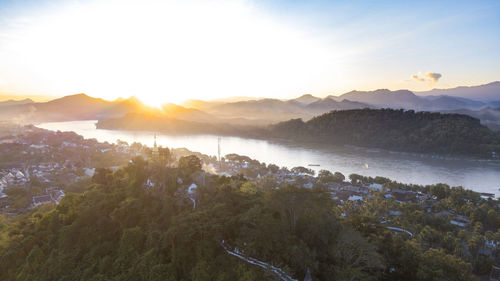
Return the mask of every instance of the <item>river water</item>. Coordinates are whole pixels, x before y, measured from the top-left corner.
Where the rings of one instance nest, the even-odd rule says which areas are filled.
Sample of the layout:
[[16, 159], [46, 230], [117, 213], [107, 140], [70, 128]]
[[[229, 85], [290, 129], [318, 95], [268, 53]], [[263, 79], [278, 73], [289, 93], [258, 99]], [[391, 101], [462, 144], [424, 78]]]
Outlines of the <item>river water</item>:
[[[406, 183], [424, 184], [444, 183], [454, 186], [460, 186], [480, 192], [493, 193], [500, 196], [500, 162], [484, 161], [461, 159], [440, 159], [429, 155], [413, 154], [405, 154], [360, 148], [346, 147], [321, 147], [309, 145], [302, 145], [236, 137], [221, 136], [221, 155], [232, 153], [248, 156], [261, 162], [270, 163], [291, 168], [296, 166], [321, 165], [312, 167], [315, 170], [326, 169], [333, 172], [338, 171], [347, 176], [352, 173], [368, 176], [380, 176]], [[95, 125], [96, 121], [71, 121], [69, 122], [54, 122], [39, 124], [38, 127], [51, 130], [72, 131], [86, 138], [94, 138], [101, 142], [114, 142], [118, 139], [129, 143], [138, 142], [152, 147], [154, 141], [153, 132], [109, 130], [96, 129]], [[157, 138], [157, 144], [171, 148], [183, 148], [209, 155], [218, 155], [218, 135], [173, 135], [159, 134]]]

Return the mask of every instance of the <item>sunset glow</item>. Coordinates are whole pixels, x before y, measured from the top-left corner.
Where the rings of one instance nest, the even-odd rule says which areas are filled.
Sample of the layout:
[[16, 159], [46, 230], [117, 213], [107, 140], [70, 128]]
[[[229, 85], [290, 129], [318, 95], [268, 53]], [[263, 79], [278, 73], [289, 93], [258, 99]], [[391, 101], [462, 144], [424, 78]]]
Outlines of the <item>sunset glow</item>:
[[7, 63], [12, 67], [8, 73], [2, 73], [10, 82], [2, 88], [13, 91], [22, 83], [21, 89], [28, 92], [49, 89], [61, 94], [84, 92], [91, 95], [111, 99], [134, 95], [150, 105], [156, 105], [160, 102], [180, 102], [188, 98], [214, 98], [239, 95], [285, 94], [289, 92], [304, 91], [325, 68], [321, 60], [328, 55], [324, 46], [306, 34], [275, 22], [264, 14], [257, 11], [253, 6], [241, 1], [227, 2], [176, 1], [162, 2], [151, 1], [144, 5], [143, 1], [106, 1], [74, 4], [51, 8], [51, 13], [21, 22], [11, 29], [12, 37], [5, 48], [10, 52]]
[[[237, 0], [143, 1], [92, 0], [44, 2], [36, 5], [16, 5], [16, 1], [4, 3], [0, 15], [0, 94], [64, 96], [69, 94], [82, 93], [111, 100], [120, 97], [136, 96], [147, 104], [155, 106], [165, 102], [180, 102], [187, 99], [210, 99], [234, 96], [267, 96], [277, 98], [288, 98], [307, 93], [319, 96], [336, 95], [352, 90], [369, 90], [379, 88], [422, 90], [486, 83], [498, 79], [500, 73], [496, 66], [500, 57], [492, 47], [500, 40], [493, 30], [485, 29], [482, 22], [499, 21], [493, 17], [498, 6], [493, 2], [486, 1], [466, 14], [461, 13], [464, 7], [441, 4], [447, 8], [421, 6], [402, 18], [397, 10], [407, 8], [404, 4], [396, 5], [385, 3], [372, 10], [368, 4], [361, 12], [348, 9], [343, 4], [311, 3], [290, 3]], [[411, 78], [434, 72], [440, 75], [439, 81]], [[454, 48], [439, 48], [453, 39]], [[473, 61], [464, 59], [465, 55], [471, 58], [471, 53], [479, 54]], [[480, 40], [469, 40], [479, 33], [483, 33]]]
[[500, 0], [455, 1], [333, 0], [0, 0], [0, 280], [78, 280], [151, 281], [260, 280], [455, 281], [500, 279]]

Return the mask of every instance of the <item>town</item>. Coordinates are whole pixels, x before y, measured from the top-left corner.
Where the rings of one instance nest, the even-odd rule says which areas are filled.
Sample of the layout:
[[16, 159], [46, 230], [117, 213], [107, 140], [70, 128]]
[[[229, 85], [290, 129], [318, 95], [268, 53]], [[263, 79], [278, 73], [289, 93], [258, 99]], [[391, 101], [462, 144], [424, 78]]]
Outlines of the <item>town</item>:
[[367, 177], [353, 173], [347, 177], [340, 173], [321, 170], [317, 173], [308, 167], [287, 168], [263, 163], [245, 156], [230, 154], [223, 156], [208, 156], [181, 148], [173, 149], [158, 147], [155, 142], [152, 148], [138, 143], [128, 144], [119, 140], [115, 143], [101, 143], [94, 139], [86, 139], [72, 132], [55, 132], [31, 126], [12, 126], [0, 136], [0, 213], [12, 216], [23, 214], [47, 204], [58, 205], [66, 194], [83, 192], [79, 188], [82, 182], [90, 182], [103, 171], [116, 171], [139, 158], [147, 161], [150, 168], [143, 184], [143, 189], [153, 194], [164, 188], [157, 175], [182, 166], [184, 162], [199, 163], [200, 170], [187, 177], [176, 176], [177, 196], [184, 197], [194, 210], [199, 200], [196, 189], [206, 186], [212, 176], [243, 179], [247, 182], [240, 188], [245, 192], [255, 193], [261, 190], [277, 190], [291, 185], [326, 193], [338, 208], [339, 214], [346, 221], [356, 222], [354, 229], [367, 232], [366, 227], [383, 227], [406, 239], [416, 239], [431, 247], [448, 247], [458, 255], [473, 258], [478, 272], [495, 276], [499, 269], [493, 266], [499, 259], [498, 250], [500, 242], [500, 203], [490, 194], [481, 194], [458, 187], [450, 187], [444, 184], [425, 186], [398, 183], [382, 177]]
[[100, 143], [95, 140], [86, 140], [74, 133], [55, 132], [39, 129], [33, 126], [18, 127], [12, 126], [8, 134], [4, 132], [0, 140], [0, 211], [11, 214], [23, 213], [32, 208], [47, 203], [57, 204], [64, 195], [66, 190], [71, 190], [71, 185], [92, 176], [96, 167], [109, 167], [115, 169], [127, 163], [131, 157], [137, 155], [142, 148], [142, 145], [129, 146], [122, 143], [114, 144]]

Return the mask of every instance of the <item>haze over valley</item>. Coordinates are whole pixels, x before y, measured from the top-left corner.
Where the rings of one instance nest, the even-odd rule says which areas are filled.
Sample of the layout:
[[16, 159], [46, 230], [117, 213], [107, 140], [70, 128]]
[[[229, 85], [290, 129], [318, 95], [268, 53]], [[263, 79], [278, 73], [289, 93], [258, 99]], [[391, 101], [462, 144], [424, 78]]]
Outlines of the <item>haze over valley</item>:
[[[230, 99], [209, 101], [197, 100], [188, 100], [179, 105], [169, 103], [156, 107], [146, 106], [138, 99], [134, 97], [126, 99], [122, 98], [112, 101], [108, 101], [98, 98], [93, 98], [83, 94], [72, 95], [46, 102], [35, 102], [29, 99], [0, 101], [0, 118], [26, 122], [68, 121], [75, 120], [97, 120], [122, 117], [128, 113], [143, 114], [151, 116], [162, 116], [166, 118], [209, 123], [221, 123], [255, 125], [264, 125], [301, 117], [306, 121], [316, 116], [335, 110], [344, 110], [370, 108], [374, 109], [385, 108], [465, 114], [480, 119], [482, 123], [495, 130], [500, 128], [500, 82], [493, 82], [485, 85], [414, 93], [407, 90], [392, 91], [383, 89], [371, 91], [351, 91], [338, 96], [331, 95], [321, 98], [306, 94], [296, 98], [286, 100], [267, 98], [256, 98], [242, 97]], [[436, 91], [441, 94], [435, 96]]]
[[341, 281], [500, 281], [500, 17], [499, 0], [435, 1], [213, 0], [1, 0], [0, 5], [0, 281], [90, 281]]

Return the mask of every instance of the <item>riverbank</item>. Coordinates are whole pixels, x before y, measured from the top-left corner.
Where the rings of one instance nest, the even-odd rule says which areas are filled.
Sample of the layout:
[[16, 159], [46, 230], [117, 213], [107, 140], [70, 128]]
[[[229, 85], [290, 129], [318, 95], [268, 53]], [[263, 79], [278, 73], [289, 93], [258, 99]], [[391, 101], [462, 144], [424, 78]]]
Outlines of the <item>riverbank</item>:
[[138, 114], [130, 114], [120, 118], [98, 120], [96, 125], [98, 129], [139, 131], [152, 131], [166, 133], [171, 135], [178, 134], [186, 135], [207, 134], [222, 136], [231, 136], [281, 142], [290, 141], [300, 144], [313, 144], [318, 146], [331, 145], [352, 145], [375, 150], [383, 149], [397, 153], [405, 153], [419, 155], [429, 155], [433, 158], [466, 158], [500, 160], [500, 134], [494, 132], [480, 124], [479, 120], [464, 115], [406, 111], [387, 109], [376, 110], [364, 109], [360, 110], [333, 111], [305, 122], [300, 119], [294, 119], [265, 127], [233, 125], [208, 121], [204, 123], [172, 119], [156, 116], [146, 116]]
[[[375, 152], [362, 148], [326, 145], [322, 146], [304, 143], [300, 144], [291, 141], [279, 142], [271, 140], [264, 140], [225, 136], [220, 136], [221, 152], [222, 156], [232, 153], [248, 156], [261, 162], [273, 163], [281, 167], [287, 167], [306, 166], [311, 163], [322, 165], [311, 169], [317, 171], [324, 169], [340, 172], [347, 175], [354, 173], [367, 176], [381, 176], [393, 179], [400, 182], [426, 185], [440, 182], [455, 186], [461, 186], [479, 192], [499, 194], [500, 170], [500, 165], [489, 165], [494, 162], [468, 159], [462, 160], [450, 160], [386, 152], [382, 150]], [[129, 143], [137, 142], [145, 145], [152, 146], [154, 141], [154, 133], [143, 131], [128, 131], [96, 129], [95, 120], [85, 121], [60, 122], [39, 124], [38, 127], [56, 131], [73, 131], [87, 138], [94, 138], [101, 142], [115, 143], [119, 139]], [[176, 148], [185, 148], [212, 156], [218, 155], [219, 136], [211, 135], [177, 135], [157, 134], [157, 144], [165, 147]]]

